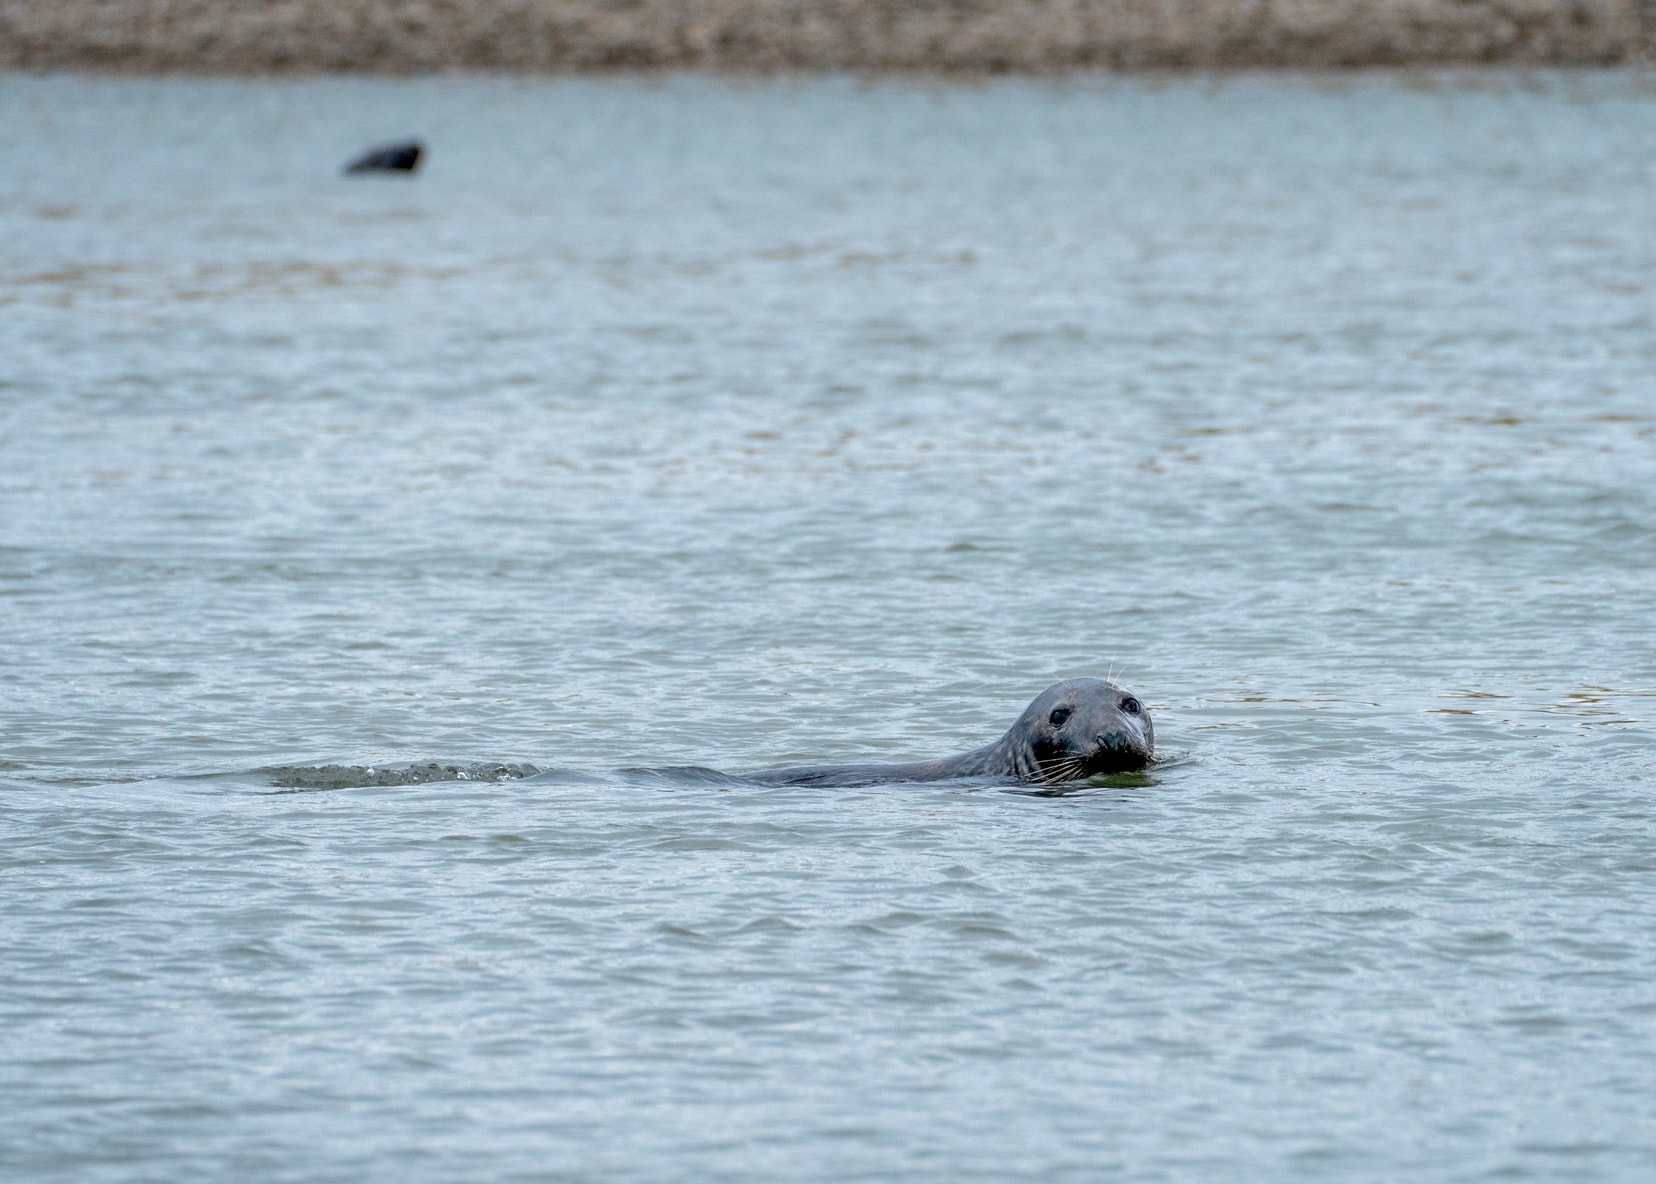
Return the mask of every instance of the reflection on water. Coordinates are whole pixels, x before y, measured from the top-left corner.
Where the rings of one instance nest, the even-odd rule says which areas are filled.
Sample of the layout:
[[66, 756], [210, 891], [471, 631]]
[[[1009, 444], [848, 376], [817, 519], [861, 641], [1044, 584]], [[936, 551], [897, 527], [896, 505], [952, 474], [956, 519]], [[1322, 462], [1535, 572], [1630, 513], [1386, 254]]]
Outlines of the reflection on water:
[[[31, 1181], [197, 1177], [447, 1179], [1647, 1179], [1653, 1170], [1651, 735], [1656, 326], [1656, 119], [1638, 74], [1483, 75], [947, 85], [832, 81], [0, 79], [0, 794], [8, 836], [0, 986], [0, 1162]], [[1043, 797], [988, 784], [778, 791], [686, 771], [937, 757], [987, 742], [1053, 678], [1111, 672], [1153, 711], [1164, 760], [1150, 771]], [[418, 132], [432, 153], [418, 178], [348, 181], [336, 165], [366, 144]]]

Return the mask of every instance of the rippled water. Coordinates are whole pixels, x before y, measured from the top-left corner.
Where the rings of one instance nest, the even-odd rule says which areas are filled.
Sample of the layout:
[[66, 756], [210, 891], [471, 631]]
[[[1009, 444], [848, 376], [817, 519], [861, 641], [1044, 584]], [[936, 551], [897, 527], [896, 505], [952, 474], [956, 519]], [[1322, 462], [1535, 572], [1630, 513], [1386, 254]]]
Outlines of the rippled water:
[[[0, 89], [0, 1175], [33, 1181], [256, 1180], [1648, 1180], [1656, 1169], [1656, 857], [1652, 725], [1656, 675], [1656, 90], [1637, 74], [948, 84], [780, 80], [147, 81], [9, 77]], [[1056, 800], [973, 786], [761, 791], [612, 773], [631, 765], [761, 766], [937, 756], [991, 740], [1053, 677], [1114, 672], [1153, 708], [1163, 764]], [[344, 180], [337, 166], [363, 145], [406, 132], [427, 137], [430, 167], [415, 179]]]

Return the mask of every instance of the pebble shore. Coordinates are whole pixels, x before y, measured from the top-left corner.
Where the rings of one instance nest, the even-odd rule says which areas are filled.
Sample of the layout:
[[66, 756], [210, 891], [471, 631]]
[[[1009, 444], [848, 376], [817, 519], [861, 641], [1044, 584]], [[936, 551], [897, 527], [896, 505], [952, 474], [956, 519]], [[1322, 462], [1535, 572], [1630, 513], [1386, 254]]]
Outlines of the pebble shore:
[[234, 73], [351, 71], [417, 73], [449, 69], [564, 71], [643, 69], [1039, 72], [1084, 68], [1330, 67], [1477, 64], [1562, 66], [1648, 63], [1656, 56], [1656, 0], [0, 0], [0, 68]]

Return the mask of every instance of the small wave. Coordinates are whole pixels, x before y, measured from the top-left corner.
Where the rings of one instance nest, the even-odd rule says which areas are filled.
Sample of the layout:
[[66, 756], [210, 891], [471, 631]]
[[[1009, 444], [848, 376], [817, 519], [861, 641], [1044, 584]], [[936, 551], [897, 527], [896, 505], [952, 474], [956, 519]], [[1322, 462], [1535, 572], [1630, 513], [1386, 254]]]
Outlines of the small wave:
[[522, 779], [540, 773], [541, 769], [531, 764], [499, 763], [463, 763], [426, 762], [391, 766], [356, 766], [340, 765], [267, 767], [255, 771], [278, 788], [299, 791], [311, 791], [463, 781], [498, 783]]

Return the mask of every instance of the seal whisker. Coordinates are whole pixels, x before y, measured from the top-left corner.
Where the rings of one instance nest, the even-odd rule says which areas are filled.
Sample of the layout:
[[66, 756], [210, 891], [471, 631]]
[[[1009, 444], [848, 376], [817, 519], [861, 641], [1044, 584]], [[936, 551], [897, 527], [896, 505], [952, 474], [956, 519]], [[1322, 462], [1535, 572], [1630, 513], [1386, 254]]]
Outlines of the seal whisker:
[[1055, 783], [1073, 780], [1085, 765], [1085, 758], [1072, 756], [1048, 766], [1043, 772], [1046, 780]]

